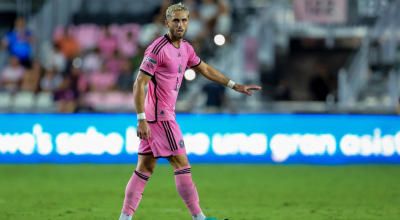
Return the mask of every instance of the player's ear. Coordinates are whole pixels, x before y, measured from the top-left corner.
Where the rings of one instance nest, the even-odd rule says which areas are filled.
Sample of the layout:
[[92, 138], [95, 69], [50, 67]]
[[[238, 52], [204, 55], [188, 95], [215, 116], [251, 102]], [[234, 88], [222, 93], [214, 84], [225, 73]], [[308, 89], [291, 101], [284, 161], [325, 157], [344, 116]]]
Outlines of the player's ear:
[[169, 29], [169, 25], [168, 20], [165, 20], [165, 24]]

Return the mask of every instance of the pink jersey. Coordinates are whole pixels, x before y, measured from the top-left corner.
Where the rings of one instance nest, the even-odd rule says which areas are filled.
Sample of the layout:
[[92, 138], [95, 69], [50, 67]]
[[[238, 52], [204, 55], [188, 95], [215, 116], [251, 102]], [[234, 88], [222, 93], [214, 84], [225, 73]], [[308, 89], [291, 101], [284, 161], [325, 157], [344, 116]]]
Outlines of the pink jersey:
[[196, 54], [192, 46], [187, 41], [183, 40], [182, 41], [179, 48], [175, 47], [167, 35], [162, 36], [164, 37], [159, 38], [148, 47], [145, 53], [144, 59], [139, 70], [152, 77], [148, 89], [145, 102], [145, 114], [148, 122], [174, 120], [176, 116], [175, 113], [175, 105], [179, 91], [179, 90], [186, 68], [190, 68], [198, 66], [201, 62], [200, 58]]

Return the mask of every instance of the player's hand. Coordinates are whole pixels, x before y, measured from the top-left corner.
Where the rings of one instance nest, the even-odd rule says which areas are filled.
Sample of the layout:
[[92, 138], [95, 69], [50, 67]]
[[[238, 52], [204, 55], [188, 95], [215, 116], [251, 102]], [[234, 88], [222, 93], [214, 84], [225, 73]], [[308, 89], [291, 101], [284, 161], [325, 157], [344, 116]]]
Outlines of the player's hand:
[[151, 133], [150, 128], [146, 120], [147, 119], [142, 119], [138, 121], [137, 130], [137, 135], [140, 139], [148, 141], [151, 136]]
[[233, 88], [234, 90], [238, 92], [245, 93], [250, 96], [252, 96], [253, 92], [249, 90], [261, 90], [261, 87], [257, 86], [253, 86], [243, 85], [235, 84]]

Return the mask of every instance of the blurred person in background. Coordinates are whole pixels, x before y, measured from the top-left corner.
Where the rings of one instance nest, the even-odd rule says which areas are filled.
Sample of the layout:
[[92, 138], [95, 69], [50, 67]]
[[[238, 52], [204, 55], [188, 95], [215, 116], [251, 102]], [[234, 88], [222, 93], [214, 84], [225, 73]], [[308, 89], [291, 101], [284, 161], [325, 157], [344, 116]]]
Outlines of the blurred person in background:
[[168, 32], [168, 28], [165, 27], [164, 22], [164, 18], [161, 14], [157, 14], [159, 15], [154, 16], [153, 21], [152, 23], [146, 24], [142, 26], [142, 28], [139, 41], [139, 45], [144, 48], [148, 47], [153, 41], [163, 35], [167, 32]]
[[61, 50], [60, 45], [54, 43], [51, 50], [48, 54], [44, 65], [46, 70], [50, 70], [55, 69], [59, 72], [57, 73], [62, 73], [66, 68], [67, 61], [65, 56], [63, 52]]
[[121, 66], [122, 62], [124, 59], [122, 55], [118, 49], [116, 49], [111, 57], [109, 57], [106, 63], [108, 70], [114, 74], [118, 77], [121, 71]]
[[25, 68], [21, 65], [18, 57], [16, 56], [11, 56], [9, 60], [9, 64], [1, 71], [0, 80], [1, 85], [3, 89], [10, 92], [14, 92], [18, 91], [20, 85], [23, 77], [25, 73]]
[[400, 115], [400, 97], [398, 100], [396, 111], [397, 109], [397, 114]]
[[89, 87], [92, 92], [105, 92], [110, 91], [115, 88], [117, 79], [117, 74], [110, 72], [106, 64], [107, 63], [103, 63], [101, 68], [100, 71], [93, 72], [89, 79]]
[[59, 45], [60, 49], [68, 61], [72, 61], [79, 53], [80, 52], [80, 48], [79, 44], [77, 40], [70, 32], [68, 28], [65, 28], [63, 35], [60, 38], [60, 39], [55, 43]]
[[231, 31], [232, 22], [231, 11], [229, 1], [225, 0], [218, 0], [219, 11], [216, 21], [214, 33], [217, 34], [221, 34], [228, 38]]
[[203, 21], [208, 26], [210, 30], [213, 30], [214, 24], [215, 26], [215, 21], [218, 15], [219, 9], [218, 5], [215, 2], [215, 0], [202, 0], [202, 4], [200, 6], [200, 17]]
[[208, 83], [203, 87], [203, 91], [207, 94], [206, 108], [206, 112], [209, 113], [220, 113], [222, 105], [225, 99], [225, 87], [219, 84], [215, 83]]
[[129, 92], [129, 94], [132, 90], [133, 85], [134, 81], [134, 75], [132, 71], [131, 63], [127, 60], [124, 60], [122, 63], [121, 73], [119, 77], [118, 76], [117, 85], [119, 90], [125, 92]]
[[312, 77], [309, 83], [309, 87], [313, 101], [326, 101], [326, 98], [330, 91], [328, 84], [328, 80], [327, 69], [325, 65], [319, 64], [316, 69], [315, 75]]
[[43, 68], [40, 62], [36, 60], [32, 63], [32, 67], [31, 68], [27, 70], [22, 79], [21, 90], [35, 93], [38, 91], [39, 87], [40, 79], [42, 76], [43, 72]]
[[198, 11], [193, 11], [192, 13], [191, 11], [190, 22], [190, 29], [188, 29], [186, 34], [185, 37], [191, 44], [197, 53], [200, 51], [200, 45], [201, 41], [203, 41], [207, 35], [207, 32], [204, 24], [202, 20], [200, 20]]
[[99, 71], [103, 62], [104, 62], [104, 59], [102, 58], [100, 50], [97, 48], [95, 48], [95, 49], [84, 56], [83, 61], [83, 65], [82, 67], [83, 71], [90, 72]]
[[119, 47], [119, 49], [125, 57], [133, 57], [137, 54], [138, 50], [138, 39], [134, 37], [133, 33], [129, 31], [125, 36], [120, 42]]
[[279, 83], [279, 84], [275, 90], [275, 95], [274, 99], [278, 101], [290, 101], [291, 99], [291, 91], [288, 84], [286, 80], [281, 80]]
[[7, 48], [11, 56], [16, 56], [20, 60], [21, 64], [27, 68], [29, 68], [31, 64], [30, 62], [30, 58], [32, 50], [32, 46], [30, 45], [34, 43], [34, 38], [32, 32], [26, 28], [26, 22], [24, 18], [20, 17], [15, 20], [14, 29], [10, 32], [5, 35], [2, 40], [2, 47], [3, 49]]
[[[191, 18], [189, 19], [192, 19], [192, 15], [193, 11], [198, 11], [199, 7], [198, 2], [197, 4], [196, 0], [183, 0], [183, 4], [192, 12], [190, 12], [191, 14]], [[189, 21], [192, 22], [192, 20]], [[192, 26], [192, 23], [191, 24]]]
[[143, 58], [145, 51], [143, 47], [139, 46], [138, 49], [138, 53], [133, 57], [129, 58], [130, 64], [131, 62], [131, 67], [134, 72], [136, 72], [138, 71], [141, 64], [143, 60]]
[[102, 55], [106, 58], [111, 57], [116, 49], [118, 49], [118, 39], [113, 35], [112, 34], [109, 26], [105, 26], [104, 29], [104, 34], [99, 40], [97, 43], [97, 47], [98, 47]]
[[66, 74], [65, 75], [60, 85], [57, 89], [54, 94], [54, 98], [57, 103], [57, 109], [58, 113], [73, 113], [76, 111], [77, 107], [77, 99], [79, 96], [78, 82], [80, 74], [80, 69], [78, 68], [72, 67], [70, 72]]
[[40, 90], [44, 92], [54, 93], [60, 86], [63, 80], [63, 78], [61, 74], [55, 69], [51, 69], [53, 70], [46, 70], [45, 73], [40, 82]]

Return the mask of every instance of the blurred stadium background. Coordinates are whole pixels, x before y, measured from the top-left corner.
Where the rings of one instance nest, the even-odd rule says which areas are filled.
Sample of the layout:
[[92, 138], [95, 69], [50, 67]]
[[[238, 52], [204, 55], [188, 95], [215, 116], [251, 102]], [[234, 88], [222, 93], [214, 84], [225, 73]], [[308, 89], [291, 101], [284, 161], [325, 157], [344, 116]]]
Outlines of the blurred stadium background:
[[[193, 175], [205, 212], [221, 218], [242, 219], [400, 219], [400, 176], [400, 98], [400, 0], [115, 0], [0, 0], [0, 9], [0, 123], [0, 219], [116, 219], [122, 205], [124, 189], [137, 161], [136, 113], [133, 100], [132, 87], [146, 47], [169, 30], [164, 26], [165, 11], [170, 4], [181, 2], [190, 9], [190, 24], [185, 38], [192, 44], [200, 58], [213, 66], [235, 82], [262, 86], [262, 90], [248, 97], [211, 82], [192, 70], [186, 70], [176, 105], [177, 121], [181, 126], [189, 159], [193, 164]], [[189, 214], [174, 187], [172, 170], [162, 158], [135, 216], [139, 219], [188, 219]], [[291, 166], [271, 166], [271, 164], [291, 164]], [[78, 164], [62, 166], [53, 164]]]

